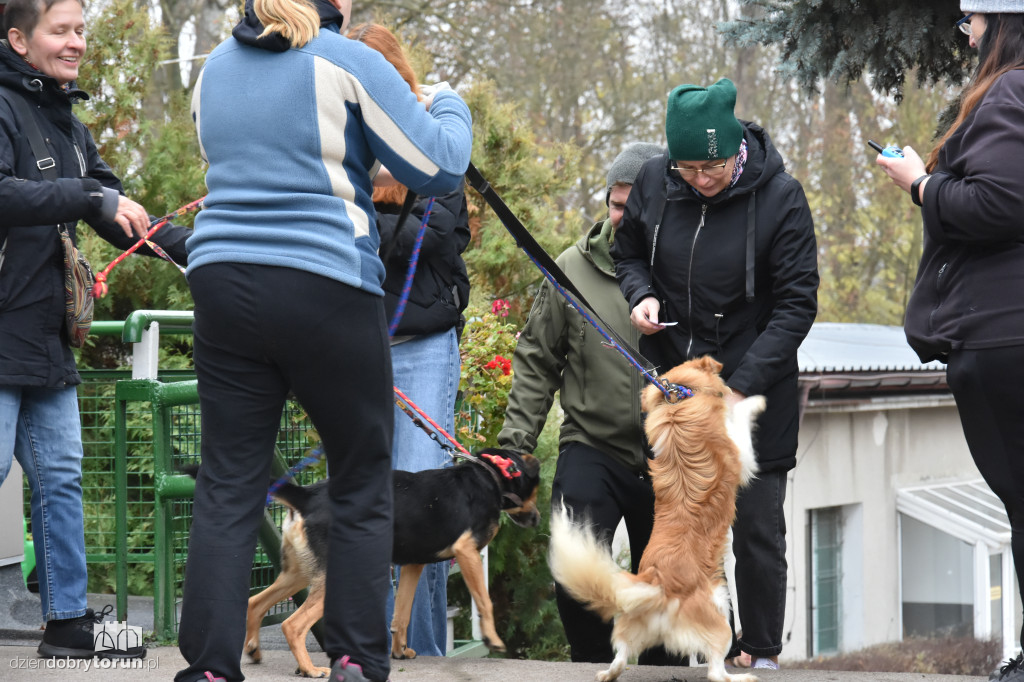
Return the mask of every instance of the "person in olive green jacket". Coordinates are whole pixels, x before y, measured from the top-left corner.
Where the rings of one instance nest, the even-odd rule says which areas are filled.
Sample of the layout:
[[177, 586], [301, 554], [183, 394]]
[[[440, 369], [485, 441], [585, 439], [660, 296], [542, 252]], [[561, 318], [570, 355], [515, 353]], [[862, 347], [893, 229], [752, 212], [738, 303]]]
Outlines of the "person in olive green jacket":
[[[645, 380], [620, 353], [606, 345], [602, 336], [546, 281], [537, 297], [513, 355], [513, 378], [503, 430], [498, 435], [499, 446], [523, 452], [533, 452], [557, 390], [564, 415], [560, 433], [560, 451], [552, 487], [552, 502], [562, 501], [579, 519], [585, 516], [609, 545], [620, 521], [624, 518], [629, 538], [632, 568], [635, 573], [652, 528], [654, 498], [648, 475], [639, 399]], [[635, 177], [644, 161], [665, 152], [661, 146], [636, 142], [618, 154], [607, 175], [609, 218], [594, 224], [585, 236], [555, 259], [559, 266], [594, 307], [598, 315], [636, 347], [639, 334], [629, 321], [629, 310], [618, 286], [609, 249]], [[561, 586], [556, 585], [557, 605], [574, 662], [609, 662], [614, 658], [610, 640], [613, 627], [569, 597]], [[659, 664], [663, 655], [651, 651], [640, 663]]]

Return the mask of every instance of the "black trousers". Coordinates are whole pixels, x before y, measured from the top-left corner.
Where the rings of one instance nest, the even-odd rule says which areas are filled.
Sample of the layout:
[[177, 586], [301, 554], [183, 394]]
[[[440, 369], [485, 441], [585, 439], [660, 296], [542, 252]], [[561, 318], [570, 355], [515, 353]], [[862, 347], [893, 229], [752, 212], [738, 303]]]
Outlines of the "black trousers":
[[[1020, 387], [1024, 381], [1024, 345], [1000, 348], [956, 351], [949, 355], [947, 371], [947, 380], [955, 398], [966, 440], [974, 460], [985, 481], [1005, 506], [1011, 527], [1011, 549], [1019, 586], [1024, 576], [1024, 404], [1020, 396]], [[1024, 630], [1020, 636], [1024, 643]]]
[[771, 657], [781, 653], [787, 588], [786, 530], [784, 508], [787, 485], [787, 471], [770, 471], [761, 473], [746, 487], [741, 489], [737, 497], [737, 515], [733, 527], [733, 551], [736, 559], [735, 582], [738, 604], [734, 605], [739, 614], [742, 632], [738, 642], [740, 650], [757, 657]]
[[[578, 519], [586, 518], [601, 539], [610, 547], [616, 527], [624, 518], [629, 540], [632, 572], [636, 573], [643, 552], [649, 540], [653, 524], [654, 497], [649, 477], [632, 472], [609, 456], [583, 443], [569, 442], [561, 448], [552, 485], [552, 504], [562, 500]], [[612, 623], [605, 623], [594, 613], [570, 597], [564, 589], [556, 583], [556, 601], [571, 652], [571, 659], [576, 662], [609, 663], [615, 658], [611, 643]], [[645, 665], [687, 665], [686, 659], [668, 655], [661, 646], [642, 654], [639, 663]]]
[[240, 668], [254, 549], [269, 482], [271, 461], [286, 397], [291, 390], [308, 414], [322, 441], [328, 464], [331, 517], [325, 610], [325, 651], [332, 660], [348, 654], [370, 680], [386, 680], [390, 670], [385, 609], [392, 544], [391, 442], [393, 427], [393, 395], [389, 343], [382, 298], [326, 278], [294, 269], [240, 264], [210, 264], [190, 273], [189, 281], [195, 303], [194, 351], [202, 418], [202, 466], [197, 480], [179, 633], [179, 647], [189, 666], [174, 678], [180, 682], [204, 679], [205, 670], [232, 681], [244, 679]]

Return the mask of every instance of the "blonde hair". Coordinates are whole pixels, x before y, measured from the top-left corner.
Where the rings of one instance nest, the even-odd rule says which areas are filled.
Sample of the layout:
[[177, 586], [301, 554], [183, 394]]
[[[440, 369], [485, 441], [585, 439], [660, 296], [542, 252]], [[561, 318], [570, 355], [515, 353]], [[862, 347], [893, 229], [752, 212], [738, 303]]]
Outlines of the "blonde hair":
[[254, 0], [253, 9], [256, 16], [265, 28], [260, 38], [274, 32], [279, 33], [294, 47], [302, 47], [318, 35], [320, 28], [320, 17], [312, 2], [308, 0]]
[[[419, 100], [422, 96], [416, 76], [402, 46], [395, 35], [385, 27], [379, 24], [367, 23], [352, 27], [348, 34], [349, 38], [364, 43], [382, 54], [388, 62], [393, 65]], [[400, 205], [404, 202], [407, 190], [404, 185], [397, 184], [388, 186], [375, 188], [372, 197], [373, 202]]]

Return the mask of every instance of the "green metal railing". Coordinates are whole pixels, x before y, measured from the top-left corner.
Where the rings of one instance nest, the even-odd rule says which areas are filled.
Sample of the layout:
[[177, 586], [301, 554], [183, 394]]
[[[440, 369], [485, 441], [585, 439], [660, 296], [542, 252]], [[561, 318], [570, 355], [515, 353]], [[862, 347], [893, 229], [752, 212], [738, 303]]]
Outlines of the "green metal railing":
[[[78, 389], [86, 455], [83, 465], [83, 488], [85, 500], [87, 561], [90, 565], [90, 591], [115, 592], [117, 619], [126, 620], [128, 594], [153, 594], [154, 635], [163, 642], [176, 639], [194, 484], [192, 478], [180, 472], [183, 466], [200, 463], [201, 418], [194, 371], [156, 369], [156, 344], [161, 334], [191, 334], [192, 313], [179, 311], [135, 311], [123, 322], [100, 321], [93, 323], [92, 334], [121, 337], [123, 342], [135, 344], [134, 373], [143, 365], [152, 376], [132, 378], [133, 371], [79, 368], [84, 382]], [[300, 405], [289, 400], [282, 418], [272, 471], [275, 477], [283, 475], [289, 467], [307, 455], [317, 439]], [[280, 567], [280, 527], [285, 511], [281, 505], [271, 505], [262, 521], [250, 586], [252, 595], [272, 584]], [[305, 599], [305, 591], [273, 607], [263, 624], [281, 623]], [[486, 648], [477, 640], [458, 640], [450, 656], [485, 656]], [[295, 478], [306, 485], [327, 475], [323, 463], [306, 469]], [[313, 633], [322, 643], [319, 625]], [[149, 334], [156, 323], [160, 334]], [[138, 361], [148, 354], [153, 360]]]
[[[81, 369], [83, 383], [79, 391], [86, 455], [83, 476], [86, 503], [86, 545], [93, 590], [116, 592], [117, 618], [126, 619], [128, 594], [154, 594], [154, 632], [160, 640], [173, 640], [176, 634], [194, 484], [190, 476], [180, 473], [182, 465], [199, 464], [201, 425], [196, 384], [192, 370], [159, 371], [157, 378], [131, 378], [131, 372]], [[156, 336], [146, 340], [146, 332], [157, 322], [160, 334], [191, 333], [192, 312], [176, 311], [137, 311], [123, 322], [95, 322], [94, 333], [120, 336], [124, 342], [135, 343], [135, 361], [148, 350], [139, 346], [151, 342], [154, 359]], [[283, 474], [291, 464], [306, 456], [311, 445], [310, 425], [298, 404], [289, 400], [284, 413], [273, 468], [274, 476]], [[285, 510], [273, 504], [262, 522], [250, 589], [255, 594], [275, 580], [280, 560], [280, 523]], [[264, 622], [281, 622], [304, 600], [302, 594], [275, 606]], [[315, 466], [297, 477], [302, 484], [323, 477], [323, 467]]]
[[[174, 408], [198, 404], [197, 384], [195, 380], [170, 383], [141, 379], [118, 381], [116, 388], [115, 441], [115, 473], [117, 536], [117, 616], [123, 620], [127, 612], [128, 576], [128, 544], [120, 540], [128, 537], [128, 490], [127, 407], [132, 402], [148, 402], [151, 407], [153, 442], [153, 501], [155, 512], [154, 549], [151, 556], [154, 566], [154, 631], [160, 639], [169, 639], [176, 635], [183, 567], [187, 552], [183, 540], [187, 535], [187, 518], [179, 512], [183, 504], [190, 509], [194, 491], [194, 481], [189, 475], [178, 472], [181, 464], [198, 462], [199, 454], [178, 452], [172, 442]], [[281, 538], [277, 510], [267, 510], [261, 524], [259, 536], [263, 558], [275, 568], [279, 571]], [[278, 447], [272, 472], [276, 476], [284, 475], [290, 465]], [[274, 579], [271, 573], [269, 580], [256, 579], [252, 583], [255, 589], [263, 589]], [[281, 613], [278, 609], [268, 622], [279, 622]], [[292, 600], [301, 605], [305, 595], [300, 595]]]

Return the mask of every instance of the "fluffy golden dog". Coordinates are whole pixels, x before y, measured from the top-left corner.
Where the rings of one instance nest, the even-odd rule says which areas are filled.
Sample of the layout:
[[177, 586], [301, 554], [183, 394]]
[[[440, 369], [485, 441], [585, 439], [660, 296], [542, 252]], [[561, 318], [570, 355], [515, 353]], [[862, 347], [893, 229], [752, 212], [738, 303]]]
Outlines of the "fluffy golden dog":
[[655, 500], [655, 523], [636, 576], [620, 569], [589, 527], [573, 523], [564, 507], [554, 510], [551, 525], [550, 566], [554, 577], [574, 597], [606, 620], [615, 619], [612, 638], [615, 657], [609, 669], [597, 673], [598, 682], [614, 680], [624, 671], [628, 658], [660, 643], [676, 655], [699, 654], [708, 662], [707, 679], [712, 682], [752, 682], [758, 679], [750, 674], [728, 674], [723, 663], [733, 638], [727, 616], [729, 609], [728, 591], [723, 572], [723, 558], [735, 512], [737, 489], [757, 474], [751, 438], [752, 425], [766, 404], [762, 396], [748, 398], [730, 408], [727, 401], [729, 390], [719, 375], [722, 365], [708, 356], [679, 365], [663, 375], [669, 382], [692, 389], [694, 395], [671, 403], [657, 386], [647, 386], [641, 397], [646, 416], [645, 429], [655, 457], [650, 464]]

